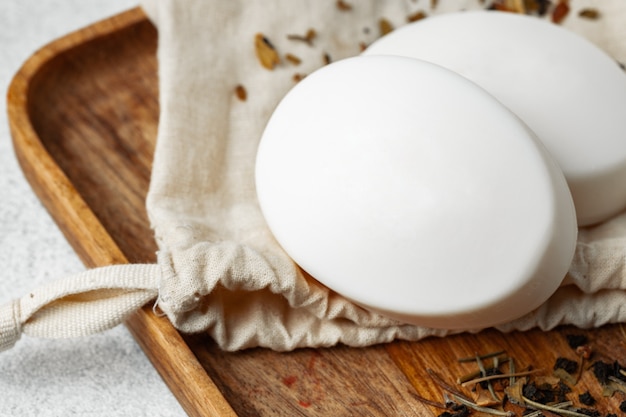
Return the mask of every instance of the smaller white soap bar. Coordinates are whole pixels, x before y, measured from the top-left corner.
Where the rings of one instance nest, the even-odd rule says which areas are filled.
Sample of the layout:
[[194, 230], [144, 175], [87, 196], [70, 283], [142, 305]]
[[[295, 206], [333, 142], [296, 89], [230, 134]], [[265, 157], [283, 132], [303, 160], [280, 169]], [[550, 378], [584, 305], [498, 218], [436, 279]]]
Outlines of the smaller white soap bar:
[[276, 108], [262, 137], [257, 156], [256, 181], [259, 201], [270, 229], [287, 253], [307, 272], [333, 290], [364, 307], [401, 321], [429, 327], [460, 329], [481, 328], [512, 320], [538, 307], [557, 289], [568, 269], [575, 245], [577, 229], [572, 200], [562, 173], [526, 125], [485, 91], [463, 77], [435, 65], [410, 58], [390, 57], [358, 57], [339, 61], [314, 72], [294, 87]]
[[444, 14], [404, 26], [373, 43], [363, 54], [368, 55], [397, 55], [421, 59], [438, 64], [459, 73], [483, 87], [526, 122], [542, 141], [558, 162], [566, 177], [574, 199], [579, 225], [584, 226], [601, 222], [626, 209], [626, 76], [615, 61], [587, 40], [563, 28], [537, 18], [517, 14], [489, 11], [476, 11]]

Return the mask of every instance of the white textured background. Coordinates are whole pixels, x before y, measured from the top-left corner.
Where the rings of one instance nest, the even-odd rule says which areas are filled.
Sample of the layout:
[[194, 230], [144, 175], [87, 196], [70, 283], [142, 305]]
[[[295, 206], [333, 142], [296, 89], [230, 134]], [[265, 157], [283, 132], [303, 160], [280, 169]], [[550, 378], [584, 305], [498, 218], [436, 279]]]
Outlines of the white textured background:
[[[0, 304], [28, 293], [36, 285], [83, 270], [82, 265], [30, 188], [16, 162], [11, 142], [6, 114], [6, 92], [12, 76], [32, 53], [52, 40], [104, 18], [135, 6], [137, 2], [131, 0], [0, 0], [0, 85], [2, 89], [0, 104]], [[181, 416], [185, 414], [125, 328], [119, 327], [103, 334], [84, 339], [53, 341], [22, 338], [14, 349], [0, 354], [0, 416], [145, 416]]]

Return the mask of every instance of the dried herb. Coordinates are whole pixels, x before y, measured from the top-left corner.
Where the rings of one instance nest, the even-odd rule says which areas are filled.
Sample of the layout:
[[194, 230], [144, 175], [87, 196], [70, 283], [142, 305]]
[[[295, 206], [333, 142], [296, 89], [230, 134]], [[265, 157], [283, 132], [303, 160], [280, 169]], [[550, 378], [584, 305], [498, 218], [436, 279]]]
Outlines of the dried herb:
[[554, 370], [561, 369], [571, 374], [575, 374], [578, 369], [578, 362], [562, 357], [558, 357], [560, 358], [557, 358], [553, 368]]
[[422, 11], [418, 11], [414, 13], [413, 13], [408, 16], [407, 17], [407, 21], [410, 22], [415, 22], [423, 19], [427, 17], [426, 13]]
[[498, 351], [492, 352], [486, 354], [475, 356], [465, 357], [459, 358], [458, 357], [457, 362], [461, 363], [470, 362], [475, 362], [478, 358], [482, 360], [483, 359], [487, 359], [500, 356], [506, 353], [506, 351], [502, 350]]
[[561, 23], [565, 17], [569, 14], [570, 9], [568, 0], [560, 0], [557, 4], [552, 13], [551, 20], [555, 23]]
[[596, 402], [595, 398], [591, 395], [589, 391], [586, 391], [578, 396], [580, 402], [585, 405], [589, 406], [593, 406]]
[[544, 410], [548, 411], [562, 415], [574, 417], [587, 417], [587, 415], [578, 412], [565, 409], [561, 407], [553, 406], [536, 402], [528, 398], [524, 398], [525, 402], [534, 408], [540, 410]]
[[437, 417], [466, 417], [470, 414], [470, 410], [467, 406], [460, 404], [454, 404], [450, 406], [450, 411], [446, 411], [438, 415], [440, 416]]
[[580, 346], [585, 345], [588, 343], [588, 337], [582, 334], [568, 334], [567, 336], [566, 334], [566, 339], [569, 346], [573, 349], [575, 349]]
[[587, 416], [594, 417], [601, 417], [601, 415], [599, 411], [594, 409], [579, 408], [575, 410], [577, 412]]
[[596, 20], [600, 17], [600, 13], [597, 9], [589, 8], [584, 8], [586, 9], [581, 9], [578, 14], [578, 16], [584, 18], [592, 20]]
[[511, 412], [507, 411], [503, 411], [487, 407], [480, 406], [463, 397], [458, 396], [454, 394], [452, 394], [455, 399], [465, 405], [477, 411], [484, 413], [501, 416], [509, 417], [513, 417], [515, 415]]
[[295, 73], [292, 77], [292, 79], [294, 82], [298, 82], [305, 78], [306, 76], [306, 74], [299, 73]]
[[380, 35], [383, 36], [389, 33], [394, 29], [392, 25], [387, 19], [383, 18], [381, 18], [378, 23], [379, 27]]
[[300, 65], [302, 61], [301, 60], [300, 58], [290, 53], [288, 53], [285, 55], [285, 59], [289, 62], [294, 65]]
[[278, 53], [272, 44], [265, 36], [258, 32], [255, 37], [255, 46], [256, 54], [260, 62], [263, 67], [269, 70], [273, 70], [275, 66], [280, 63], [280, 58]]
[[346, 2], [342, 0], [337, 0], [336, 3], [337, 8], [342, 11], [348, 11], [352, 10], [353, 7], [352, 4]]
[[331, 63], [332, 61], [331, 57], [328, 53], [324, 53], [323, 56], [323, 61], [324, 65], [327, 65]]
[[601, 361], [595, 361], [592, 366], [593, 372], [598, 381], [603, 385], [608, 384], [612, 377], [624, 382], [624, 377], [621, 372], [622, 368], [620, 364], [616, 361], [611, 364]]
[[240, 84], [235, 87], [235, 94], [238, 99], [242, 101], [246, 101], [247, 99], [247, 92], [244, 86]]
[[317, 36], [317, 32], [313, 29], [312, 28], [307, 31], [305, 35], [292, 34], [288, 35], [287, 34], [287, 39], [294, 41], [298, 41], [305, 42], [308, 46], [313, 46], [313, 42], [314, 40]]

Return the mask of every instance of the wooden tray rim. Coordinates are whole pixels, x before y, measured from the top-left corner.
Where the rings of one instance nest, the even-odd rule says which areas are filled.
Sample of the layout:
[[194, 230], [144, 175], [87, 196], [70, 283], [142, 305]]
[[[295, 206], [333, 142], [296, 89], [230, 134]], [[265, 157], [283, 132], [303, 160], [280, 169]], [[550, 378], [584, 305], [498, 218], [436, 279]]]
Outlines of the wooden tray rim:
[[[47, 66], [58, 56], [137, 24], [146, 23], [147, 17], [139, 6], [68, 34], [42, 47], [28, 58], [12, 79], [7, 92], [7, 109], [10, 129], [16, 156], [26, 178], [37, 195], [85, 265], [90, 268], [115, 264], [127, 264], [128, 260], [55, 160], [48, 152], [33, 125], [29, 110], [29, 98], [33, 82], [45, 75]], [[125, 324], [186, 412], [191, 416], [206, 416], [225, 417], [236, 416], [235, 412], [203, 368], [178, 332], [167, 320], [154, 315], [149, 305], [130, 316]]]

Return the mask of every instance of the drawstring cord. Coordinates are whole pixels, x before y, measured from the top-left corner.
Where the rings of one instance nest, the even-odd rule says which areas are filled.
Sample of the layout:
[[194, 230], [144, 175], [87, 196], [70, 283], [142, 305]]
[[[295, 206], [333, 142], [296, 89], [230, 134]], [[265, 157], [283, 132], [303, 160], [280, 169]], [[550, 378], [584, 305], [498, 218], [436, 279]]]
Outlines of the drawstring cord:
[[115, 265], [88, 270], [61, 280], [43, 286], [18, 300], [14, 300], [0, 307], [0, 352], [12, 348], [24, 333], [35, 337], [54, 338], [65, 338], [91, 335], [114, 327], [121, 323], [132, 313], [147, 303], [157, 298], [161, 274], [161, 268], [155, 264], [140, 264], [138, 265]]

